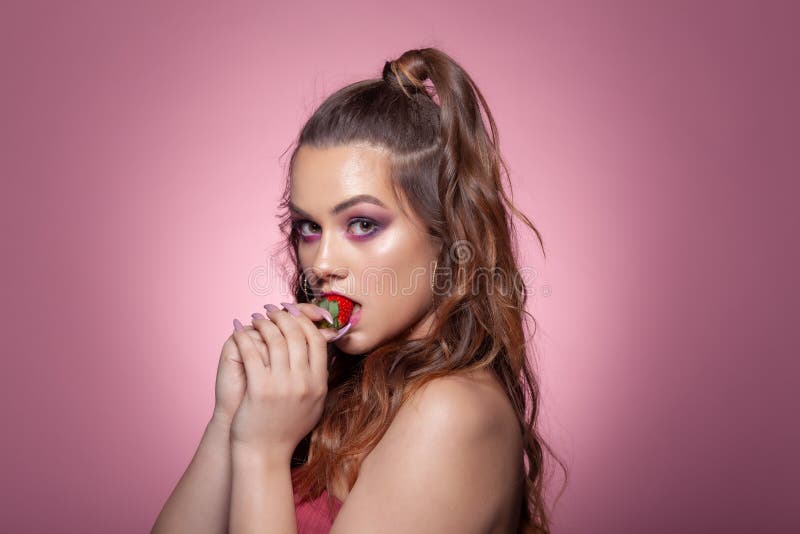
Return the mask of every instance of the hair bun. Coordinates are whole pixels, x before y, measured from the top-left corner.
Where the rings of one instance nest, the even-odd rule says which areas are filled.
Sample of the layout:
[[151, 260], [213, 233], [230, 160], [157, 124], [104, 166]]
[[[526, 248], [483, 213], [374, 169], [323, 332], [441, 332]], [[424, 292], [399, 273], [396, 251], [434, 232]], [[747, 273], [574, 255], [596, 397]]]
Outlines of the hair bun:
[[383, 81], [392, 86], [404, 89], [413, 93], [424, 91], [425, 89], [421, 79], [417, 78], [415, 75], [399, 65], [396, 61], [386, 61], [383, 68], [382, 75]]

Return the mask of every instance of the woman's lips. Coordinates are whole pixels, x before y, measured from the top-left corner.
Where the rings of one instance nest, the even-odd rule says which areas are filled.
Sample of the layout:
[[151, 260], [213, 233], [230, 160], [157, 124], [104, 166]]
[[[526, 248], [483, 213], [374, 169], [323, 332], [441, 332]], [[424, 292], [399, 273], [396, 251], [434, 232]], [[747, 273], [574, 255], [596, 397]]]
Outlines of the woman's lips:
[[354, 310], [351, 316], [349, 323], [354, 327], [356, 326], [360, 319], [362, 310], [360, 304], [356, 304], [354, 307]]

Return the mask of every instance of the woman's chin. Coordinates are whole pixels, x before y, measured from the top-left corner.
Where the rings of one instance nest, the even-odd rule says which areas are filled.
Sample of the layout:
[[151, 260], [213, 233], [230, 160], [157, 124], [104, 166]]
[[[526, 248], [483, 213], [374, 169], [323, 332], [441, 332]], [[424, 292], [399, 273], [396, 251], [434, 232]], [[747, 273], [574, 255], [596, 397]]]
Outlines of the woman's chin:
[[351, 331], [341, 338], [333, 342], [340, 351], [347, 354], [356, 355], [364, 354], [370, 350], [370, 348], [365, 346], [365, 342], [361, 337], [361, 333], [358, 331]]
[[341, 350], [344, 352], [348, 352], [348, 350], [354, 346], [353, 333], [349, 332], [346, 335], [337, 340], [332, 342], [334, 344]]

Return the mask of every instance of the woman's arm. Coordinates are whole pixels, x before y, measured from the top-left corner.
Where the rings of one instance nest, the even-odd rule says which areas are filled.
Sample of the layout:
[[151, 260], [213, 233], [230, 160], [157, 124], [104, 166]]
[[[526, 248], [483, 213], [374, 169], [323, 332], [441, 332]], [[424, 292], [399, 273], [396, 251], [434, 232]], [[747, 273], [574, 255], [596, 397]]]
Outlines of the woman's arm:
[[297, 529], [291, 471], [290, 458], [283, 455], [271, 455], [249, 450], [245, 447], [234, 446], [232, 454], [233, 474], [231, 497], [230, 534], [267, 533], [296, 534]]
[[214, 415], [207, 425], [199, 446], [190, 464], [166, 502], [151, 531], [151, 534], [191, 533], [202, 534], [227, 534], [228, 527], [232, 472], [230, 444], [230, 423]]

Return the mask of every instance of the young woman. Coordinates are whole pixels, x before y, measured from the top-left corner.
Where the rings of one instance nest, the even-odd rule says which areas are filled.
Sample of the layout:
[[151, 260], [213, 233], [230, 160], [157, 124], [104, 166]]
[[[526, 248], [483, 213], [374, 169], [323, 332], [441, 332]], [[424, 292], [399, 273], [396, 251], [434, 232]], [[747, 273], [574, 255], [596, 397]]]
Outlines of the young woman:
[[[537, 432], [538, 385], [527, 356], [526, 289], [518, 268], [513, 212], [541, 238], [529, 220], [515, 208], [503, 188], [502, 171], [508, 172], [498, 150], [496, 125], [482, 95], [467, 73], [443, 51], [430, 48], [409, 51], [384, 66], [382, 77], [350, 84], [330, 96], [304, 125], [291, 158], [282, 204], [285, 246], [292, 263], [291, 287], [297, 302], [266, 306], [266, 315], [254, 313], [251, 326], [234, 321], [235, 330], [223, 345], [217, 376], [215, 409], [194, 459], [163, 508], [152, 532], [233, 533], [241, 532], [424, 533], [502, 533], [550, 531], [543, 484], [545, 444]], [[320, 296], [339, 304], [343, 328], [318, 328], [335, 321]]]

